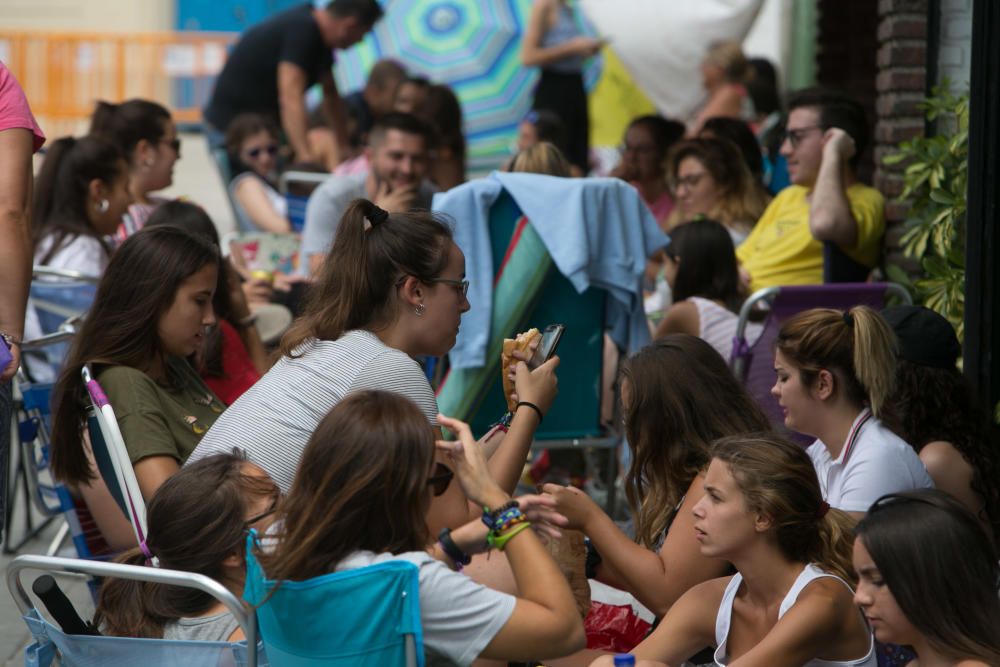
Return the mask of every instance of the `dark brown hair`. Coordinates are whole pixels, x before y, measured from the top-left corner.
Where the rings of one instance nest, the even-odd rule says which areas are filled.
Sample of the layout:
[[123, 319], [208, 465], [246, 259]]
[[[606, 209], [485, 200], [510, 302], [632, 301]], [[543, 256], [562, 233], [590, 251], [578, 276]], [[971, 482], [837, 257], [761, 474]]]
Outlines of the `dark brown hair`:
[[[235, 555], [242, 559], [245, 543], [245, 524], [253, 497], [279, 497], [278, 488], [271, 479], [250, 475], [244, 470], [247, 460], [240, 452], [213, 455], [183, 467], [160, 486], [148, 504], [148, 532], [146, 545], [161, 567], [205, 575], [224, 584], [224, 560]], [[216, 600], [206, 593], [192, 589], [132, 580], [108, 578], [102, 585], [95, 619], [105, 635], [132, 637], [161, 638], [166, 623], [206, 612]], [[143, 566], [147, 558], [138, 547], [121, 556], [117, 562]]]
[[395, 287], [399, 279], [408, 274], [425, 281], [437, 278], [446, 267], [452, 232], [442, 220], [429, 212], [392, 213], [382, 222], [372, 225], [371, 220], [380, 210], [369, 200], [357, 199], [350, 206], [339, 223], [334, 243], [307, 298], [304, 313], [285, 334], [281, 342], [281, 353], [294, 357], [294, 350], [307, 339], [335, 340], [349, 330], [364, 328], [376, 330], [390, 324], [395, 316]]
[[160, 226], [139, 232], [128, 238], [112, 256], [81, 329], [75, 336], [52, 396], [52, 468], [56, 478], [68, 484], [84, 483], [91, 478], [91, 470], [82, 447], [81, 430], [86, 393], [80, 373], [83, 365], [90, 364], [96, 377], [105, 367], [120, 366], [144, 369], [162, 353], [158, 332], [159, 318], [170, 308], [181, 284], [207, 264], [220, 265], [218, 248], [202, 237], [171, 226]]
[[1000, 628], [1000, 601], [997, 596], [1000, 572], [997, 553], [980, 523], [961, 503], [941, 490], [921, 490], [887, 495], [876, 501], [856, 527], [856, 533], [906, 618], [936, 651], [956, 661], [974, 658], [991, 665], [1000, 664], [1000, 644], [997, 639]]
[[738, 271], [738, 264], [731, 236], [723, 224], [714, 220], [699, 219], [679, 225], [670, 231], [671, 242], [665, 250], [667, 256], [679, 261], [672, 291], [674, 303], [679, 302], [695, 296], [722, 302], [731, 312], [738, 313], [743, 302], [744, 294]]
[[803, 385], [810, 388], [817, 378], [819, 371], [825, 369], [831, 372], [851, 400], [861, 405], [869, 405], [875, 417], [879, 417], [893, 387], [896, 361], [896, 338], [890, 326], [878, 312], [866, 306], [855, 306], [845, 313], [834, 309], [811, 309], [792, 316], [780, 329], [776, 345], [777, 349], [798, 368]]
[[48, 147], [45, 159], [35, 181], [33, 204], [32, 239], [36, 249], [43, 238], [52, 234], [52, 243], [47, 253], [38, 263], [47, 264], [63, 243], [79, 236], [87, 236], [97, 240], [106, 253], [110, 254], [110, 249], [104, 239], [90, 223], [87, 209], [90, 182], [97, 179], [110, 188], [119, 179], [128, 179], [127, 170], [122, 154], [114, 144], [96, 137], [62, 137]]
[[167, 123], [171, 120], [171, 114], [167, 109], [158, 103], [143, 99], [132, 99], [125, 102], [115, 104], [99, 100], [91, 119], [90, 134], [104, 137], [118, 146], [125, 157], [131, 164], [136, 146], [142, 140], [155, 144], [165, 136]]
[[816, 563], [824, 570], [849, 582], [856, 581], [852, 565], [852, 519], [842, 511], [823, 507], [823, 499], [816, 472], [811, 460], [802, 447], [770, 434], [750, 434], [724, 438], [714, 442], [710, 456], [726, 464], [742, 494], [748, 510], [765, 515], [771, 520], [778, 547], [783, 555], [791, 561], [805, 564]]
[[626, 480], [626, 493], [636, 521], [636, 538], [644, 546], [653, 546], [664, 531], [673, 509], [679, 503], [693, 480], [709, 463], [709, 449], [712, 442], [720, 437], [771, 430], [766, 417], [736, 380], [718, 352], [702, 339], [685, 334], [671, 334], [649, 345], [623, 364], [622, 379], [628, 381], [629, 399], [625, 419], [627, 438], [634, 455]]
[[337, 404], [321, 421], [304, 449], [290, 493], [281, 505], [280, 541], [273, 553], [260, 555], [260, 560], [269, 577], [276, 580], [304, 580], [330, 572], [339, 561], [357, 550], [396, 554], [426, 549], [429, 539], [425, 516], [431, 499], [427, 481], [435, 455], [434, 432], [425, 415], [410, 400], [397, 393], [371, 390], [350, 394]]

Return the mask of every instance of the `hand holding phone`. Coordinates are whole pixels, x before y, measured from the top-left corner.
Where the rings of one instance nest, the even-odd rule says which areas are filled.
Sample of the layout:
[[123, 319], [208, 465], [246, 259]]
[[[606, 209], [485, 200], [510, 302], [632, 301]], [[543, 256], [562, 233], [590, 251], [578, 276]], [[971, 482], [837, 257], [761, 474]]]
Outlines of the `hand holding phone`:
[[550, 324], [543, 330], [541, 340], [532, 358], [528, 363], [529, 368], [533, 370], [550, 359], [554, 355], [563, 334], [565, 330], [565, 326], [561, 324]]

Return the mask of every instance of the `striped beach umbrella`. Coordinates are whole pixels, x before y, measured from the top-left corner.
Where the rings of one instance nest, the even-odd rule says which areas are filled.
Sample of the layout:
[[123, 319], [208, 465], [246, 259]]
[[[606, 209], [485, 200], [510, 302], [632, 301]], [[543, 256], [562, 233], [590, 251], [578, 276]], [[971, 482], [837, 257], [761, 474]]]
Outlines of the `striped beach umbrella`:
[[500, 165], [510, 154], [518, 123], [530, 107], [533, 89], [538, 76], [537, 68], [523, 68], [519, 58], [521, 35], [530, 11], [531, 0], [387, 0], [382, 4], [386, 15], [360, 45], [338, 56], [335, 74], [339, 91], [349, 91], [361, 88], [372, 65], [380, 58], [395, 58], [405, 65], [409, 72], [452, 87], [462, 104], [469, 149], [469, 168], [471, 174], [482, 173]]

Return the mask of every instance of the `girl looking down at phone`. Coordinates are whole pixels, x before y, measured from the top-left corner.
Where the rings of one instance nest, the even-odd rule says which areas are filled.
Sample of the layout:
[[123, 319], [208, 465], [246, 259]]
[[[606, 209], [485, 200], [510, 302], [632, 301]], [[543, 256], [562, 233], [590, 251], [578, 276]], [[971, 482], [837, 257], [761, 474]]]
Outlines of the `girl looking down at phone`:
[[53, 391], [52, 466], [56, 478], [73, 487], [99, 482], [83, 439], [84, 407], [89, 404], [80, 369], [88, 364], [113, 406], [143, 496], [148, 499], [184, 462], [224, 407], [187, 361], [202, 347], [207, 328], [217, 323], [211, 301], [217, 285], [220, 260], [217, 247], [201, 237], [173, 227], [165, 226], [143, 231], [126, 240], [114, 254], [97, 289], [95, 300], [72, 344], [64, 368]]
[[[439, 423], [459, 436], [457, 442], [435, 442], [437, 434], [420, 408], [399, 394], [385, 391], [360, 391], [344, 398], [322, 419], [305, 448], [291, 490], [279, 509], [279, 519], [269, 535], [278, 538], [276, 547], [258, 556], [269, 579], [301, 581], [336, 571], [345, 571], [393, 560], [409, 561], [419, 568], [419, 602], [426, 664], [470, 665], [478, 656], [516, 662], [564, 655], [583, 646], [584, 632], [567, 582], [531, 527], [553, 517], [547, 499], [529, 495], [514, 501], [492, 477], [482, 451], [466, 424], [438, 415]], [[492, 546], [506, 554], [520, 593], [516, 596], [492, 590], [451, 569], [458, 564], [447, 552], [467, 554], [487, 552]], [[483, 519], [441, 534], [439, 541], [431, 546], [438, 534], [428, 529], [425, 518], [434, 500], [451, 487], [457, 487], [480, 508], [489, 508]], [[248, 596], [251, 603], [267, 605], [265, 594]], [[379, 508], [378, 520], [373, 520], [372, 508]], [[483, 523], [497, 518], [490, 530]]]
[[[714, 665], [734, 667], [876, 667], [874, 641], [862, 615], [853, 603], [850, 518], [824, 503], [812, 463], [800, 446], [773, 437], [756, 435], [725, 438], [714, 443], [703, 484], [704, 494], [693, 509], [694, 532], [703, 556], [728, 560], [738, 573], [698, 584], [677, 601], [656, 629], [633, 652], [639, 665], [679, 665], [705, 646], [714, 646]], [[593, 667], [612, 666], [609, 655], [594, 662]]]
[[[415, 356], [444, 356], [454, 344], [462, 316], [469, 308], [464, 255], [453, 241], [450, 228], [428, 212], [388, 213], [365, 199], [354, 200], [340, 222], [333, 246], [322, 266], [302, 316], [283, 337], [281, 357], [269, 371], [228, 409], [199, 445], [191, 460], [239, 446], [286, 491], [290, 489], [303, 449], [322, 417], [348, 394], [358, 390], [377, 389], [399, 393], [416, 403], [430, 424], [437, 425], [437, 405], [434, 393]], [[540, 415], [530, 408], [517, 409], [506, 435], [496, 434], [485, 442], [491, 471], [501, 488], [512, 491], [521, 473]], [[557, 357], [533, 371], [518, 363], [516, 391], [521, 400], [536, 404], [544, 415], [555, 395]], [[466, 522], [472, 511], [457, 484], [430, 504], [431, 532]]]

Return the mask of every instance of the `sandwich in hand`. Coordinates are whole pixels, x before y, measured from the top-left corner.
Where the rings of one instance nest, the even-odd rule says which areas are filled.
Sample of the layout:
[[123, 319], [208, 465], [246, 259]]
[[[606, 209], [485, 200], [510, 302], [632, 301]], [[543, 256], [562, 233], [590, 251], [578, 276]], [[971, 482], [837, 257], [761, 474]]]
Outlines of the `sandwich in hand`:
[[532, 328], [518, 335], [515, 339], [505, 339], [503, 343], [501, 362], [503, 389], [509, 410], [513, 413], [516, 408], [516, 403], [512, 400], [511, 395], [514, 391], [514, 382], [509, 377], [510, 369], [518, 360], [513, 357], [514, 351], [528, 352], [533, 342], [541, 339], [541, 332], [536, 328]]

